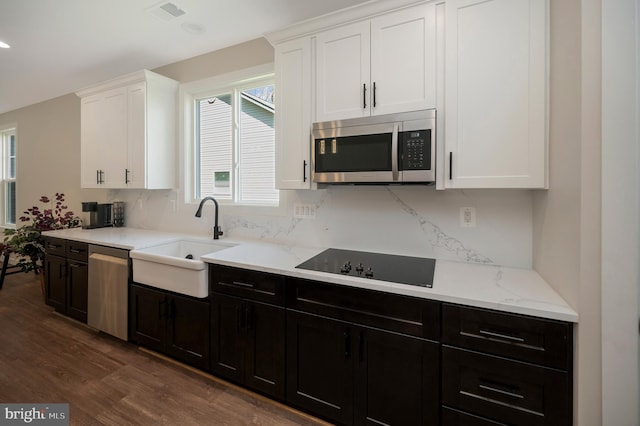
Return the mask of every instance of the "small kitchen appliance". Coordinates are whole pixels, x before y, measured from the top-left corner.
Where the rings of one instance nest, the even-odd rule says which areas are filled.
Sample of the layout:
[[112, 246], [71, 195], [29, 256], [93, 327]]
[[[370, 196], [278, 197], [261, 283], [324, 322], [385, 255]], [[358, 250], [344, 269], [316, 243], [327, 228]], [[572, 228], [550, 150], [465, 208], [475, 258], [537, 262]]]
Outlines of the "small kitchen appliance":
[[82, 213], [83, 211], [82, 220], [84, 229], [92, 229], [112, 226], [112, 204], [100, 204], [96, 202], [82, 202]]
[[312, 131], [312, 181], [322, 184], [409, 184], [431, 184], [435, 182], [436, 109], [416, 111], [327, 122], [314, 123]]
[[367, 252], [355, 251], [330, 248], [296, 266], [296, 268], [365, 278], [432, 288], [435, 269], [435, 259]]
[[120, 201], [115, 201], [112, 206], [113, 222], [113, 227], [121, 227], [125, 225], [124, 215], [125, 203]]

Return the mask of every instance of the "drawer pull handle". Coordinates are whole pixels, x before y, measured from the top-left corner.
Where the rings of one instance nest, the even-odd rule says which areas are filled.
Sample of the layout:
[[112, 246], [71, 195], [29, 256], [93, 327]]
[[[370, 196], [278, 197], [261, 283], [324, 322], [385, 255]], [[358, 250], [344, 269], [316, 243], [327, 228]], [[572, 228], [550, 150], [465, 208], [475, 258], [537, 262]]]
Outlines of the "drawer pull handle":
[[488, 385], [480, 384], [479, 387], [481, 389], [497, 393], [511, 397], [520, 399], [524, 399], [525, 397], [521, 394], [509, 391], [496, 388]]
[[83, 251], [85, 250], [71, 248], [69, 251], [72, 253], [77, 254], [85, 252]]
[[235, 281], [234, 280], [232, 284], [238, 286], [249, 288], [253, 288], [254, 286], [253, 284], [240, 282]]
[[519, 337], [507, 335], [506, 334], [498, 333], [486, 330], [480, 329], [479, 332], [482, 335], [505, 340], [521, 343], [525, 341], [524, 339]]

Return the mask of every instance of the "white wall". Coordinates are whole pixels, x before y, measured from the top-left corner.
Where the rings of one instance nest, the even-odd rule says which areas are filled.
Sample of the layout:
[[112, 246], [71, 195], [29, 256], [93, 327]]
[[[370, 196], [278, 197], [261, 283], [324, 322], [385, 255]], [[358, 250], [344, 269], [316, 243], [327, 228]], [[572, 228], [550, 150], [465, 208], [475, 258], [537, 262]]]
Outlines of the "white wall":
[[638, 328], [640, 285], [640, 207], [640, 141], [639, 137], [640, 113], [639, 103], [640, 79], [639, 63], [640, 45], [639, 5], [637, 0], [602, 0], [602, 9], [602, 186], [602, 358], [603, 424], [620, 425], [640, 425], [639, 355]]
[[579, 313], [579, 325], [575, 328], [574, 403], [574, 424], [582, 426], [598, 426], [602, 424], [601, 329], [600, 236], [601, 210], [600, 171], [600, 84], [600, 0], [564, 0], [551, 2], [550, 135], [550, 190], [535, 192], [533, 204], [533, 266], [565, 299]]
[[81, 200], [106, 201], [107, 193], [102, 190], [81, 190], [79, 186], [80, 172], [80, 100], [73, 94], [71, 94], [33, 105], [0, 115], [0, 127], [10, 124], [17, 124], [17, 184], [17, 219], [28, 208], [35, 205], [43, 207], [38, 201], [42, 195], [52, 198], [56, 192], [65, 194], [69, 209], [79, 215], [81, 214]]

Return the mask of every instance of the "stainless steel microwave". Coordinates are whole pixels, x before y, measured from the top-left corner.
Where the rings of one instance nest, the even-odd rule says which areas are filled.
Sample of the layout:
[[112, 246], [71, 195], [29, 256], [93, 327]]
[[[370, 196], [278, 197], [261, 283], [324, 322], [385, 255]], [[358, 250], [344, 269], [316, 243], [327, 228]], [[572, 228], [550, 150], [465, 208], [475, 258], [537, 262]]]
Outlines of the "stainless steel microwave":
[[396, 183], [400, 184], [415, 183], [431, 184], [435, 182], [435, 141], [436, 113], [435, 109], [335, 121], [314, 123], [312, 129], [312, 182], [338, 184], [346, 183], [379, 184]]

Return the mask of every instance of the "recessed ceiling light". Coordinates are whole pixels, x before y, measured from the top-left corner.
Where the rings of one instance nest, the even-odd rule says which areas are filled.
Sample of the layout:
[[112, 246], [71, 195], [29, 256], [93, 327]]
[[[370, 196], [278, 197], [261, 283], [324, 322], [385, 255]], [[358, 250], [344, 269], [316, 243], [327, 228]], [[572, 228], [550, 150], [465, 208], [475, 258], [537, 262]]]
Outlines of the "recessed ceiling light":
[[0, 41], [0, 48], [10, 48], [10, 44], [9, 46], [7, 43]]
[[185, 32], [196, 35], [200, 35], [204, 33], [205, 32], [205, 28], [201, 25], [197, 23], [193, 22], [184, 22], [180, 25]]

